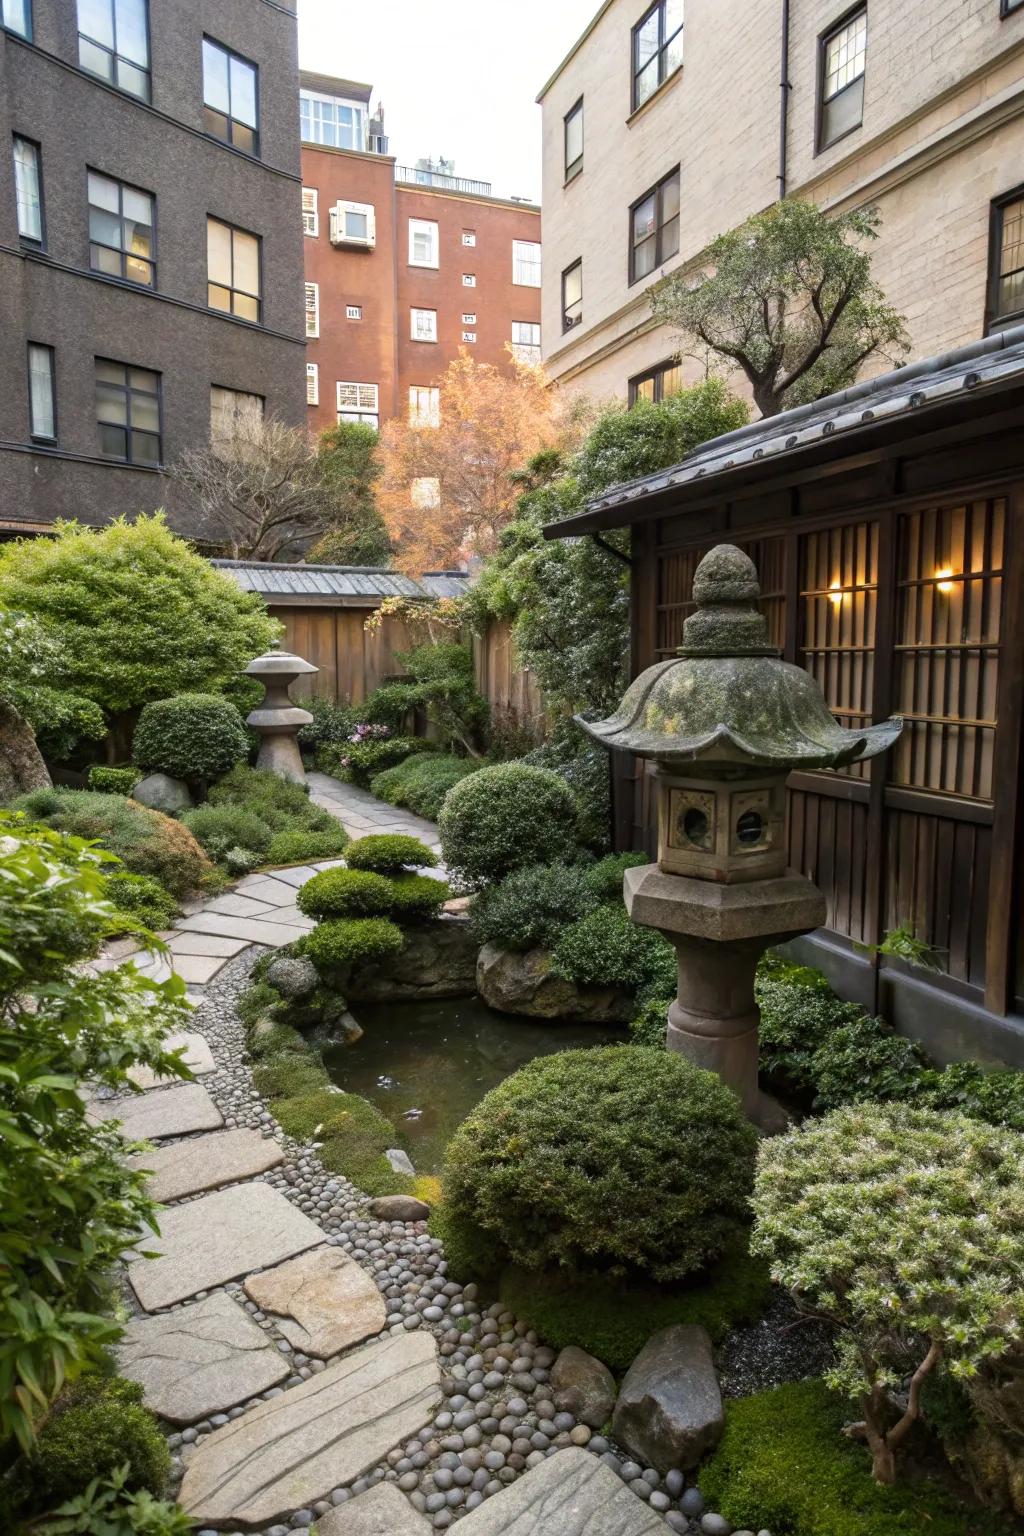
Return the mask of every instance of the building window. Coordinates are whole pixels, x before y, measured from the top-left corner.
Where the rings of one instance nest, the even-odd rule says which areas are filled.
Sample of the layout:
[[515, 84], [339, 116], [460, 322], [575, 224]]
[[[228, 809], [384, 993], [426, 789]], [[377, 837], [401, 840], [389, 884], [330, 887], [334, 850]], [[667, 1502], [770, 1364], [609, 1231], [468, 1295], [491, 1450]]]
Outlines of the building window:
[[218, 386], [211, 386], [210, 405], [210, 442], [215, 445], [229, 444], [238, 437], [240, 424], [254, 420], [262, 421], [265, 413], [265, 403], [262, 396], [252, 393], [234, 390]]
[[477, 339], [477, 334], [475, 330], [463, 330], [461, 334], [462, 341], [466, 343], [475, 344]]
[[346, 305], [346, 319], [351, 320], [361, 320], [362, 316], [362, 305]]
[[28, 342], [28, 366], [30, 425], [30, 436], [36, 440], [56, 441], [55, 356], [53, 347]]
[[355, 422], [369, 425], [376, 429], [379, 425], [379, 392], [377, 384], [337, 382], [337, 417], [339, 422]]
[[440, 506], [440, 480], [436, 477], [417, 477], [412, 480], [410, 487], [410, 497], [412, 506], [417, 509], [433, 509]]
[[150, 100], [151, 90], [148, 18], [148, 0], [78, 0], [79, 63], [82, 68], [124, 91], [146, 101]]
[[438, 224], [434, 221], [430, 221], [410, 218], [408, 222], [409, 244], [408, 260], [410, 265], [422, 267], [437, 268], [439, 264], [438, 253], [439, 248], [438, 235]]
[[305, 334], [307, 338], [319, 338], [319, 284], [311, 282], [305, 282]]
[[1022, 7], [1024, 0], [1000, 0], [1000, 13], [1001, 17], [1006, 17]]
[[339, 201], [330, 211], [330, 238], [333, 245], [352, 245], [367, 249], [375, 249], [375, 212], [374, 205], [345, 201]]
[[318, 237], [318, 190], [303, 187], [301, 192], [302, 224], [304, 236]]
[[536, 287], [541, 287], [541, 243], [513, 240], [512, 247], [513, 275], [512, 280], [514, 285]]
[[258, 71], [256, 65], [241, 57], [205, 36], [202, 45], [203, 67], [203, 125], [206, 133], [252, 155], [258, 154], [259, 146], [258, 121]]
[[679, 252], [680, 173], [677, 166], [673, 171], [632, 206], [630, 213], [629, 280], [632, 284], [650, 273]]
[[100, 358], [95, 358], [96, 408], [100, 450], [104, 456], [135, 464], [158, 466], [162, 460], [161, 442], [160, 377], [158, 373]]
[[562, 323], [563, 331], [568, 331], [581, 323], [582, 317], [583, 289], [583, 269], [582, 258], [563, 271], [561, 280], [562, 300]]
[[16, 135], [13, 139], [13, 152], [18, 233], [21, 239], [42, 247], [44, 238], [41, 161], [40, 145]]
[[996, 331], [1019, 323], [1024, 316], [1024, 186], [992, 203], [990, 243], [990, 272], [986, 327], [987, 332]]
[[439, 387], [421, 387], [411, 386], [409, 390], [409, 424], [416, 427], [438, 427], [440, 422]]
[[476, 247], [476, 236], [475, 231], [465, 230], [462, 233], [462, 245], [466, 247]]
[[818, 150], [825, 149], [861, 125], [863, 117], [867, 32], [867, 8], [862, 6], [821, 37], [820, 44], [820, 69]]
[[475, 312], [463, 312], [461, 317], [463, 326], [475, 326], [477, 321], [477, 316]]
[[564, 118], [564, 180], [567, 184], [583, 169], [583, 99], [582, 96]]
[[638, 109], [681, 64], [683, 55], [683, 0], [656, 0], [632, 29], [632, 110]]
[[512, 321], [512, 352], [517, 361], [529, 364], [538, 364], [541, 360], [541, 328], [539, 323], [532, 322]]
[[411, 340], [421, 342], [437, 342], [437, 311], [430, 309], [412, 308], [411, 313]]
[[300, 119], [301, 137], [303, 141], [339, 148], [361, 151], [366, 150], [366, 107], [362, 104], [313, 92], [302, 90], [300, 94]]
[[469, 288], [476, 288], [476, 274], [464, 273], [462, 276], [462, 286]]
[[0, 26], [27, 39], [31, 39], [31, 15], [30, 0], [0, 0]]
[[258, 322], [260, 318], [260, 242], [257, 236], [208, 216], [208, 304], [210, 308], [237, 316], [251, 322]]
[[306, 363], [306, 398], [308, 406], [317, 406], [319, 402], [319, 379], [317, 363]]
[[150, 194], [90, 170], [88, 176], [90, 267], [94, 271], [149, 287], [155, 286], [154, 212], [155, 200]]
[[628, 386], [628, 397], [630, 406], [641, 400], [653, 402], [658, 402], [680, 391], [684, 386], [681, 364], [677, 361], [668, 361], [630, 379]]

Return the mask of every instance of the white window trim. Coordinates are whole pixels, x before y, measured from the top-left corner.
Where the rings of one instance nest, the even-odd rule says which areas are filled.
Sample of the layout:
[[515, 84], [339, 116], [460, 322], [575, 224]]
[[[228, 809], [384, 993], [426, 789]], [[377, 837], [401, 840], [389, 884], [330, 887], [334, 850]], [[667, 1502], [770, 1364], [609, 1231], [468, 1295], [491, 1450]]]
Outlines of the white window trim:
[[[415, 267], [439, 269], [439, 226], [437, 221], [426, 220], [410, 217], [408, 221], [408, 264]], [[418, 260], [415, 254], [415, 235], [424, 230], [430, 230], [430, 255], [432, 259]]]
[[477, 287], [476, 277], [475, 273], [462, 273], [462, 287], [473, 288]]
[[475, 344], [477, 339], [477, 332], [474, 330], [462, 330], [462, 341], [471, 344]]
[[462, 324], [465, 326], [475, 326], [477, 322], [477, 316], [476, 312], [462, 312]]
[[319, 283], [305, 282], [305, 313], [306, 337], [312, 339], [319, 338], [320, 332]]
[[[359, 142], [353, 142], [352, 149], [365, 152], [366, 148], [368, 111], [367, 105], [362, 102], [309, 90], [303, 87], [300, 91], [300, 132], [303, 100], [328, 104], [336, 108], [340, 106], [351, 109], [353, 116], [353, 138]], [[308, 138], [301, 141], [336, 148], [345, 147], [324, 139]], [[309, 116], [312, 131], [313, 115], [311, 111]], [[337, 130], [337, 119], [334, 126]]]
[[[440, 391], [438, 386], [409, 386], [409, 424], [418, 427], [438, 427], [440, 423]], [[426, 407], [424, 410], [423, 399], [426, 395]]]
[[302, 187], [302, 209], [303, 231], [305, 236], [317, 238], [319, 233], [318, 212], [318, 189]]
[[319, 373], [318, 364], [314, 362], [306, 362], [306, 387], [307, 391], [306, 402], [308, 406], [319, 406]]
[[462, 245], [465, 247], [475, 247], [477, 243], [476, 235], [475, 231], [463, 231], [462, 236]]
[[[436, 343], [438, 339], [437, 328], [437, 311], [433, 309], [412, 307], [410, 311], [410, 332], [411, 340], [418, 343]], [[426, 334], [421, 333], [420, 326], [421, 317], [426, 319]]]
[[[542, 247], [541, 242], [512, 240], [512, 281], [515, 286], [541, 287], [542, 261]], [[535, 259], [538, 267], [538, 273], [536, 281], [524, 281], [517, 274], [520, 269], [520, 259], [525, 265], [532, 266]], [[523, 247], [528, 247], [538, 253], [536, 257], [530, 256], [520, 258], [519, 251]]]
[[[379, 386], [375, 383], [344, 381], [336, 381], [336, 411], [338, 420], [363, 422], [379, 429]], [[343, 391], [354, 391], [354, 394], [343, 398]]]

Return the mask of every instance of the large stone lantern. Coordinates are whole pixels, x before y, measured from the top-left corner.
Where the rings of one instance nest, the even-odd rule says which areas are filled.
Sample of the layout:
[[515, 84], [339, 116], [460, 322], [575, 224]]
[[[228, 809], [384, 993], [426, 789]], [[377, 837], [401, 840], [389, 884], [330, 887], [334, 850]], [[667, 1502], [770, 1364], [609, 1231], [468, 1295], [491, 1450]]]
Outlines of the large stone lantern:
[[668, 1011], [666, 1043], [699, 1065], [716, 1071], [737, 1093], [751, 1118], [765, 1118], [758, 1088], [758, 1012], [753, 990], [756, 966], [765, 947], [819, 927], [825, 919], [825, 898], [809, 878], [786, 868], [785, 783], [791, 770], [833, 768], [871, 757], [892, 745], [903, 725], [899, 718], [855, 732], [837, 726], [815, 681], [805, 670], [781, 661], [778, 649], [768, 644], [756, 569], [748, 556], [732, 545], [719, 545], [701, 560], [692, 585], [696, 611], [684, 623], [684, 642], [676, 657], [651, 666], [631, 684], [615, 714], [602, 722], [581, 724], [600, 743], [654, 761], [659, 805], [658, 863], [626, 871], [625, 902], [633, 921], [663, 931], [679, 955], [677, 997]]
[[304, 784], [305, 774], [297, 741], [298, 729], [314, 720], [309, 712], [294, 704], [289, 695], [290, 687], [300, 676], [317, 673], [319, 668], [300, 657], [280, 650], [275, 641], [267, 653], [249, 663], [244, 672], [264, 683], [265, 696], [261, 704], [248, 715], [246, 723], [262, 737], [255, 767]]

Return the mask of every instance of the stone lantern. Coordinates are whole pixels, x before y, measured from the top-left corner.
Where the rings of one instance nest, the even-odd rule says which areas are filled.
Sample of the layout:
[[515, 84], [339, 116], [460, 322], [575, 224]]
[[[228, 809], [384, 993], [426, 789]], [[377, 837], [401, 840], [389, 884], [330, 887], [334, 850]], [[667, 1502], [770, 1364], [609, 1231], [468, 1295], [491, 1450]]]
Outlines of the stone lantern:
[[874, 756], [890, 746], [903, 728], [901, 719], [850, 732], [834, 721], [816, 681], [804, 670], [781, 660], [778, 649], [768, 644], [756, 569], [748, 556], [732, 545], [719, 545], [700, 561], [693, 583], [694, 612], [684, 623], [684, 642], [676, 657], [651, 666], [630, 685], [617, 711], [603, 722], [579, 722], [600, 743], [653, 761], [659, 808], [658, 863], [627, 870], [624, 888], [627, 909], [635, 922], [661, 930], [675, 946], [678, 957], [677, 997], [668, 1011], [666, 1044], [701, 1066], [716, 1071], [738, 1094], [747, 1113], [758, 1121], [771, 1117], [758, 1092], [758, 1012], [753, 990], [756, 965], [765, 948], [821, 926], [825, 916], [825, 898], [809, 878], [786, 868], [785, 785], [790, 770], [835, 768]]
[[267, 653], [249, 663], [245, 670], [246, 674], [259, 679], [264, 684], [265, 696], [261, 704], [248, 715], [246, 723], [262, 737], [255, 767], [299, 783], [305, 783], [305, 774], [297, 741], [298, 730], [312, 721], [313, 715], [293, 703], [289, 696], [290, 687], [300, 676], [318, 673], [319, 668], [300, 657], [280, 650], [275, 641]]

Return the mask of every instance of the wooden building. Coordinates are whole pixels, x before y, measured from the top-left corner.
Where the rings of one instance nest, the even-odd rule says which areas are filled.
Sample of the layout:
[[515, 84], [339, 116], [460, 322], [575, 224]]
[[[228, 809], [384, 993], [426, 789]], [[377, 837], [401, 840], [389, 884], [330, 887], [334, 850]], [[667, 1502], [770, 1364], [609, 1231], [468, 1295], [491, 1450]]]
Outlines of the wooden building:
[[[973, 1057], [1024, 1066], [1024, 939], [1022, 935], [1022, 697], [1024, 693], [1024, 326], [719, 437], [672, 469], [609, 490], [578, 516], [547, 528], [548, 537], [591, 535], [626, 525], [633, 531], [632, 675], [679, 647], [697, 561], [716, 542], [736, 542], [758, 565], [770, 631], [785, 657], [813, 672], [839, 722], [851, 727], [901, 712], [907, 723], [897, 748], [861, 768], [791, 775], [788, 830], [792, 866], [816, 880], [828, 899], [828, 926], [796, 946], [846, 994], [876, 1008], [942, 1060]], [[616, 764], [616, 830], [618, 845], [653, 848], [652, 797], [640, 764]], [[874, 947], [900, 926], [931, 947], [936, 971], [880, 955]]]

